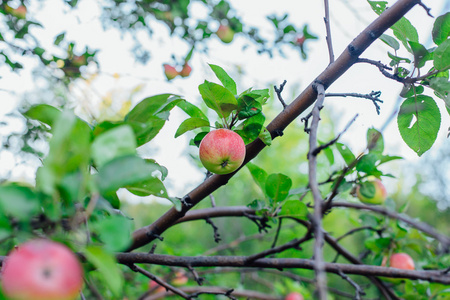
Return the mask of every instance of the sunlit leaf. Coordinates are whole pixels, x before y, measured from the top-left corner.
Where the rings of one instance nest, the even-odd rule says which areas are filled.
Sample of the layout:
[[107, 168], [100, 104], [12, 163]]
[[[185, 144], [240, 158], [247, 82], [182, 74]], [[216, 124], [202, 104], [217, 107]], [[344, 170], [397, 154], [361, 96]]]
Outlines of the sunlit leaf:
[[400, 108], [397, 120], [399, 130], [402, 138], [409, 147], [420, 156], [430, 149], [436, 139], [440, 127], [441, 119], [440, 111], [433, 98], [423, 95], [419, 95], [416, 97], [412, 97], [405, 100], [402, 104]]
[[287, 198], [290, 189], [292, 185], [292, 180], [287, 176], [283, 174], [280, 173], [276, 174], [270, 174], [267, 178], [265, 184], [266, 195], [276, 202], [279, 202]]
[[448, 12], [443, 15], [439, 16], [435, 21], [433, 26], [432, 33], [433, 40], [436, 45], [439, 45], [446, 40], [450, 35], [450, 12]]
[[175, 138], [176, 138], [181, 135], [188, 131], [193, 130], [197, 128], [203, 127], [207, 127], [210, 125], [208, 121], [201, 118], [198, 118], [194, 117], [185, 120], [181, 123], [177, 130], [175, 134]]
[[133, 130], [129, 125], [123, 125], [107, 131], [96, 137], [91, 146], [92, 156], [94, 161], [99, 168], [106, 163], [114, 158], [121, 156], [135, 154], [137, 145]]
[[233, 95], [237, 95], [237, 90], [235, 81], [226, 73], [224, 69], [219, 66], [213, 64], [209, 64], [209, 65], [217, 77], [221, 82], [225, 88], [229, 90]]
[[236, 99], [234, 95], [227, 89], [222, 86], [212, 82], [206, 81], [198, 87], [203, 100], [207, 106], [217, 112], [220, 117], [226, 118], [230, 115], [231, 111], [235, 110], [238, 104]]

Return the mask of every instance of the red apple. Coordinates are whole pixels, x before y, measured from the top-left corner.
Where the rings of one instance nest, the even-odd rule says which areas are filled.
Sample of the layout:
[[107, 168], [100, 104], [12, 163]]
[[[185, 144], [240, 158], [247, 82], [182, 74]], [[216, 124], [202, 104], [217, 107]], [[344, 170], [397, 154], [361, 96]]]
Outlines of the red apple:
[[183, 66], [182, 70], [179, 73], [180, 76], [183, 77], [188, 77], [190, 74], [192, 70], [192, 69], [187, 62], [183, 65]]
[[200, 143], [199, 152], [200, 159], [204, 167], [211, 172], [217, 174], [227, 174], [232, 172], [239, 168], [244, 161], [246, 150], [244, 141], [238, 134], [231, 130], [227, 129], [218, 129], [208, 133]]
[[150, 280], [149, 283], [149, 290], [153, 293], [165, 292], [166, 290], [163, 286], [159, 285], [156, 281]]
[[175, 78], [175, 77], [179, 75], [178, 71], [174, 67], [167, 64], [165, 64], [163, 65], [164, 69], [165, 76], [166, 76], [168, 80], [171, 80]]
[[175, 286], [180, 286], [184, 285], [188, 282], [188, 278], [185, 273], [180, 271], [175, 274], [175, 278], [170, 282]]
[[72, 64], [77, 67], [79, 67], [83, 66], [87, 64], [87, 58], [83, 55], [80, 56], [74, 55], [72, 59]]
[[2, 279], [1, 283], [4, 294], [11, 300], [73, 300], [77, 298], [82, 287], [83, 283], [83, 270], [77, 258], [72, 251], [63, 245], [52, 241], [41, 239], [37, 239], [24, 243], [10, 253], [3, 264], [2, 271]]
[[15, 9], [5, 4], [5, 10], [8, 14], [9, 13], [19, 19], [25, 19], [27, 12], [27, 8], [23, 5], [21, 5]]
[[405, 253], [395, 253], [397, 254], [393, 254], [390, 258], [390, 267], [395, 268], [407, 270], [414, 270], [415, 268], [413, 259], [407, 254]]
[[357, 186], [356, 193], [359, 200], [364, 203], [369, 204], [383, 204], [386, 199], [387, 193], [385, 188], [380, 179], [371, 179]]
[[221, 41], [225, 43], [229, 43], [233, 40], [234, 36], [234, 32], [229, 26], [225, 25], [220, 25], [216, 33], [217, 36], [219, 37]]
[[299, 36], [295, 39], [295, 43], [301, 46], [303, 45], [306, 39], [305, 36]]
[[285, 300], [304, 300], [303, 296], [299, 293], [297, 292], [292, 292], [288, 294], [285, 298]]

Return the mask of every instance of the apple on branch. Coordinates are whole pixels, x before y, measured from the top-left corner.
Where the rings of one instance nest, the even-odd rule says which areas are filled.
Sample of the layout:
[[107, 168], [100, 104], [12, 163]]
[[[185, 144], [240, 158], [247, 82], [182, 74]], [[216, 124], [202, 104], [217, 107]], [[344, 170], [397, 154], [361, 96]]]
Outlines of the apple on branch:
[[167, 79], [170, 80], [174, 79], [175, 77], [179, 75], [179, 73], [176, 69], [176, 68], [168, 64], [165, 64], [163, 65], [164, 69], [164, 73]]
[[183, 66], [182, 70], [179, 73], [180, 76], [183, 77], [188, 77], [190, 74], [192, 70], [192, 69], [188, 63], [187, 61]]
[[230, 43], [233, 40], [235, 32], [227, 25], [225, 25], [221, 24], [216, 32], [216, 34], [222, 42], [226, 43]]
[[296, 292], [292, 292], [287, 295], [286, 294], [285, 300], [304, 300], [304, 298], [301, 293]]
[[413, 260], [408, 254], [404, 253], [394, 253], [390, 258], [390, 267], [395, 268], [407, 270], [414, 270], [415, 268], [414, 262]]
[[381, 204], [385, 202], [387, 195], [386, 190], [380, 179], [374, 178], [376, 179], [371, 179], [358, 185], [356, 189], [356, 194], [359, 200], [364, 203], [369, 204]]
[[27, 242], [19, 246], [11, 252], [4, 262], [1, 270], [2, 278], [1, 283], [4, 294], [11, 300], [73, 300], [77, 298], [83, 285], [83, 271], [81, 265], [73, 252], [65, 246], [59, 243], [43, 239], [35, 239]]
[[244, 160], [246, 152], [245, 144], [242, 138], [234, 131], [227, 129], [218, 129], [208, 133], [201, 142], [199, 148], [199, 153], [200, 159], [204, 167], [209, 171], [216, 174], [228, 174], [238, 169], [242, 164]]

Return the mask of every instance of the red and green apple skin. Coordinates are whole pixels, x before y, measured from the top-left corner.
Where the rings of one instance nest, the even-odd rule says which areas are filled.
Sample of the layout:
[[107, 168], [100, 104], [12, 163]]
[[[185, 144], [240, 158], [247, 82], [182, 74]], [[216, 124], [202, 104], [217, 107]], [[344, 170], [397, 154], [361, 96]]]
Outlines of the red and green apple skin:
[[227, 129], [218, 129], [208, 133], [200, 143], [199, 152], [200, 159], [204, 167], [209, 171], [216, 174], [228, 174], [238, 169], [242, 164], [244, 160], [246, 152], [245, 144], [242, 138], [238, 134], [231, 130]]
[[394, 253], [390, 258], [390, 267], [395, 268], [407, 270], [413, 270], [415, 269], [415, 265], [413, 260], [408, 254], [404, 253]]
[[190, 74], [192, 70], [192, 69], [188, 63], [185, 63], [183, 66], [182, 70], [179, 73], [180, 76], [183, 77], [188, 77]]
[[304, 300], [304, 298], [300, 293], [296, 292], [292, 292], [287, 295], [286, 294], [285, 300]]
[[[387, 192], [383, 184], [380, 179], [374, 179], [361, 183], [367, 187], [364, 190], [359, 184], [357, 187], [356, 192], [358, 199], [362, 202], [367, 204], [376, 205], [381, 204], [385, 202], [387, 196]], [[371, 191], [373, 193], [368, 193]]]
[[165, 64], [163, 65], [164, 69], [164, 73], [167, 79], [170, 80], [174, 79], [175, 77], [179, 75], [179, 74], [175, 67], [172, 66], [168, 64]]
[[218, 29], [216, 33], [216, 34], [222, 42], [227, 43], [228, 43], [232, 42], [235, 33], [234, 32], [229, 26], [221, 24]]
[[83, 284], [83, 271], [81, 265], [73, 252], [65, 246], [59, 243], [43, 239], [35, 239], [27, 242], [19, 246], [8, 255], [3, 264], [1, 272], [2, 276], [1, 282], [3, 293], [11, 300], [73, 300], [77, 299]]

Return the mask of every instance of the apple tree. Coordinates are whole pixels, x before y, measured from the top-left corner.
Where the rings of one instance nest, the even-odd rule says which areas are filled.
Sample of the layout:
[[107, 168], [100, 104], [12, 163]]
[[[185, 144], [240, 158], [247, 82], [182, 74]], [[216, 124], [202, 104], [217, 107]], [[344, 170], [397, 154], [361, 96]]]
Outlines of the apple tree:
[[[19, 73], [33, 60], [53, 87], [52, 100], [26, 106], [20, 113], [27, 127], [20, 137], [18, 156], [38, 158], [39, 162], [33, 185], [3, 178], [0, 185], [1, 299], [28, 299], [30, 294], [43, 295], [44, 299], [160, 299], [446, 299], [450, 296], [450, 244], [448, 212], [438, 212], [435, 204], [414, 186], [405, 194], [390, 194], [382, 180], [402, 180], [388, 167], [403, 159], [396, 153], [387, 153], [385, 129], [369, 126], [363, 138], [355, 136], [363, 150], [358, 153], [341, 141], [358, 116], [347, 120], [347, 126], [336, 134], [331, 129], [335, 121], [327, 108], [326, 98], [355, 97], [370, 100], [378, 113], [383, 105], [380, 93], [326, 93], [327, 89], [356, 65], [366, 64], [399, 85], [399, 107], [385, 122], [395, 120], [403, 142], [420, 157], [432, 148], [438, 137], [442, 120], [449, 118], [450, 12], [433, 16], [434, 8], [418, 0], [372, 1], [365, 3], [373, 12], [374, 20], [335, 58], [328, 0], [324, 1], [325, 30], [292, 24], [287, 15], [267, 17], [273, 31], [270, 40], [255, 27], [245, 23], [230, 1], [104, 1], [100, 6], [104, 28], [116, 28], [134, 38], [133, 56], [144, 65], [152, 60], [152, 51], [138, 40], [142, 31], [153, 38], [159, 25], [167, 28], [171, 38], [180, 40], [187, 45], [185, 54], [174, 51], [171, 62], [162, 62], [160, 71], [169, 83], [190, 76], [194, 66], [191, 58], [209, 50], [208, 46], [215, 37], [228, 46], [239, 35], [261, 55], [283, 58], [285, 49], [294, 49], [302, 60], [310, 59], [309, 45], [323, 37], [327, 42], [326, 66], [292, 101], [286, 93], [287, 83], [281, 77], [275, 86], [242, 86], [224, 65], [208, 64], [209, 71], [198, 86], [200, 104], [176, 92], [149, 95], [134, 105], [122, 106], [121, 113], [113, 118], [90, 118], [74, 110], [67, 98], [75, 81], [86, 80], [89, 67], [101, 70], [97, 49], [87, 47], [82, 51], [62, 32], [55, 36], [51, 48], [40, 44], [36, 29], [43, 26], [32, 15], [39, 1], [10, 1], [0, 2], [1, 23], [0, 52], [5, 68]], [[182, 195], [173, 195], [167, 180], [170, 170], [150, 155], [143, 155], [141, 149], [154, 142], [175, 112], [183, 113], [184, 119], [178, 121], [174, 138], [187, 136], [194, 163], [206, 174], [196, 187]], [[31, 261], [47, 261], [48, 257], [22, 256], [23, 269], [14, 273], [13, 255], [43, 242], [65, 244], [71, 255], [54, 255], [52, 265], [67, 266], [63, 273], [71, 273], [77, 264], [70, 260], [76, 257], [83, 267], [83, 274], [55, 292], [50, 267]], [[419, 39], [415, 22], [404, 16], [415, 7], [434, 25], [425, 39]], [[365, 52], [376, 41], [382, 41], [387, 53], [386, 57], [366, 57]], [[147, 204], [132, 204], [122, 197], [124, 191], [135, 196], [164, 200]], [[13, 147], [17, 137], [12, 134], [1, 138], [4, 146]], [[69, 12], [75, 11], [82, 1], [63, 1]], [[420, 212], [409, 217], [409, 206]], [[48, 147], [42, 152], [36, 145], [42, 142]], [[424, 40], [429, 37], [433, 46], [425, 46]], [[42, 280], [37, 292], [34, 280]]]

